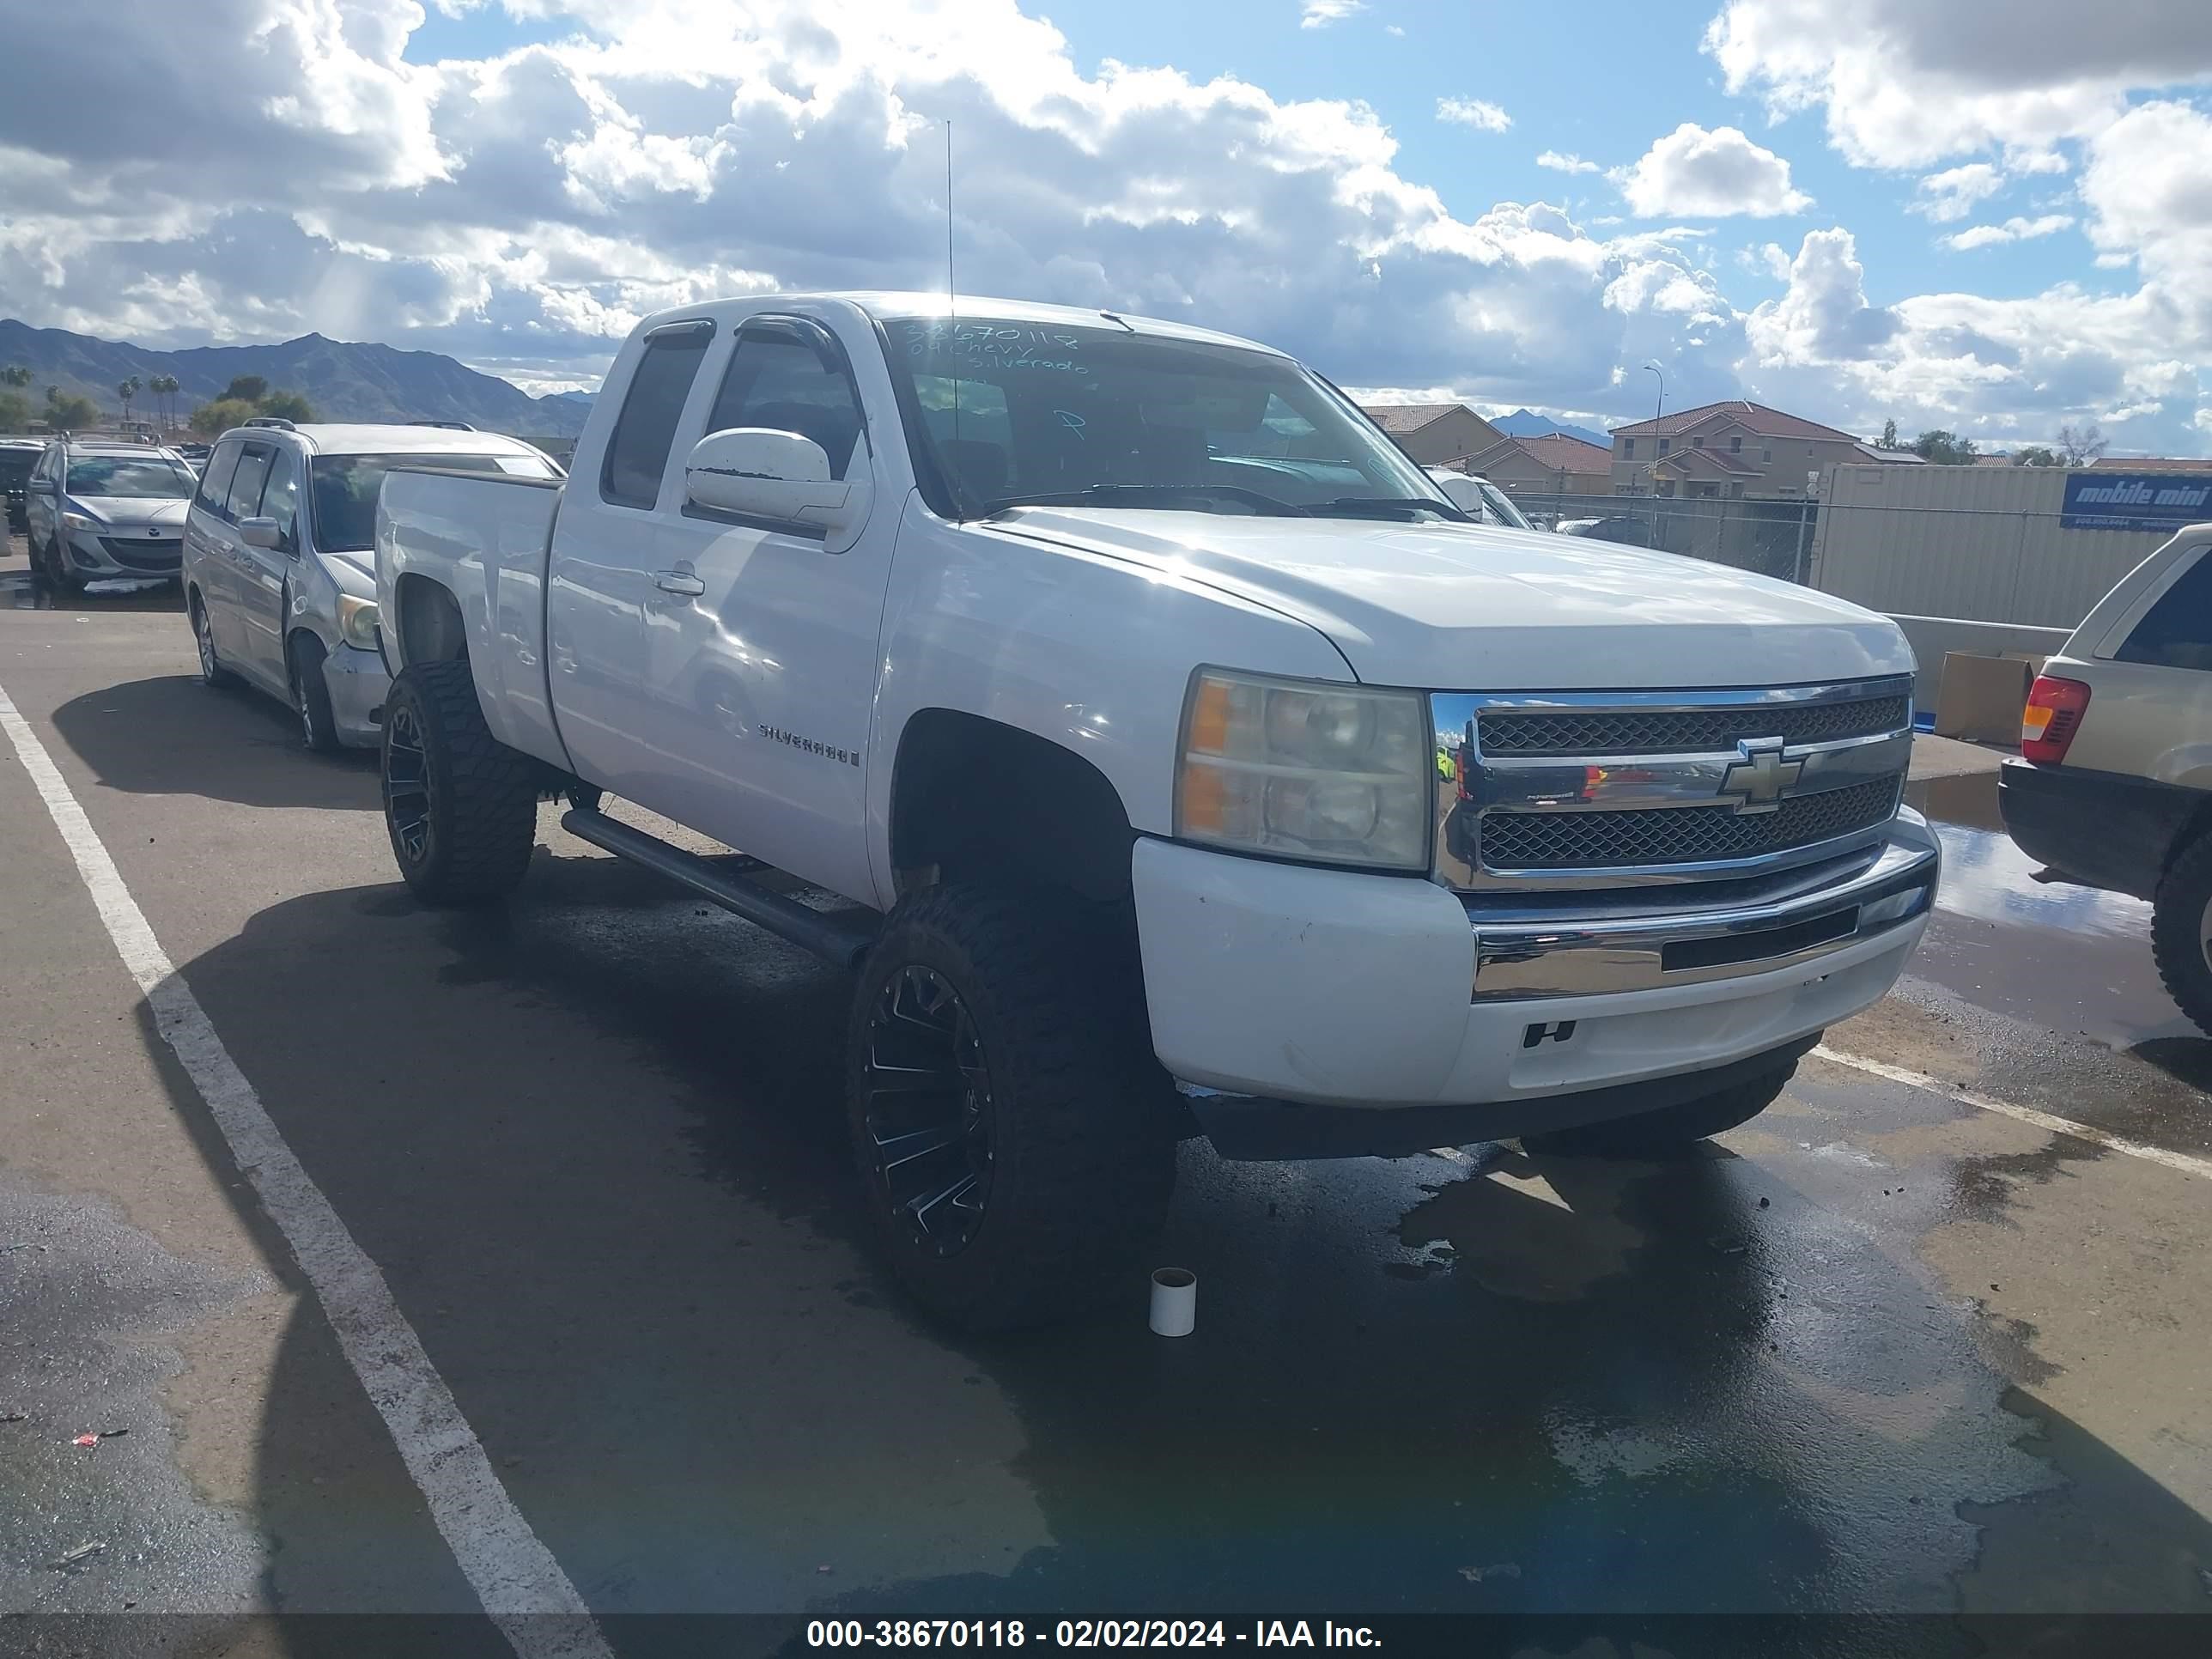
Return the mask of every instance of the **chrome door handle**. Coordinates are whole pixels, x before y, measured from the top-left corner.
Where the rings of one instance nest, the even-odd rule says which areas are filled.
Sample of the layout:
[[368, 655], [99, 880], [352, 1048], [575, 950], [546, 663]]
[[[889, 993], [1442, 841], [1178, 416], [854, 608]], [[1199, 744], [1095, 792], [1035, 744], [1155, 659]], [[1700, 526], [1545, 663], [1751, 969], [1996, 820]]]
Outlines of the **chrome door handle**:
[[667, 593], [684, 597], [698, 597], [704, 594], [704, 581], [687, 570], [677, 569], [656, 573], [653, 579], [656, 587]]

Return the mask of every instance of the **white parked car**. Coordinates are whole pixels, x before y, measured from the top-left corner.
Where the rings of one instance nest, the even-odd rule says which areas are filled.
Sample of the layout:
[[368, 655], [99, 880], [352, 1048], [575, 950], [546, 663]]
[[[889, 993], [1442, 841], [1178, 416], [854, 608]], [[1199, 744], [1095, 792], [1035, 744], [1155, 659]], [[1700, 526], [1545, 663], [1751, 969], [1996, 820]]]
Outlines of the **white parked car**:
[[520, 441], [447, 423], [379, 425], [303, 424], [267, 416], [222, 434], [194, 485], [188, 514], [182, 509], [185, 602], [205, 683], [219, 686], [242, 679], [289, 702], [299, 716], [303, 743], [319, 752], [378, 744], [377, 720], [389, 681], [378, 648], [373, 546], [376, 497], [387, 469], [403, 464], [544, 479], [561, 476], [540, 452]]
[[[853, 969], [846, 1112], [872, 1218], [898, 1275], [929, 1309], [971, 1328], [1048, 1317], [1128, 1265], [1164, 1212], [1179, 1133], [1204, 1133], [1229, 1157], [1381, 1155], [1516, 1135], [1534, 1152], [1603, 1156], [1677, 1150], [1759, 1113], [1824, 1029], [1882, 997], [1924, 930], [1939, 853], [1900, 795], [1911, 747], [1911, 652], [1894, 623], [1829, 596], [1727, 568], [1473, 522], [1328, 382], [1267, 348], [1175, 323], [1001, 301], [813, 295], [691, 305], [647, 319], [618, 354], [565, 483], [394, 470], [379, 504], [377, 588], [395, 680], [386, 706], [382, 787], [394, 859], [413, 891], [434, 904], [497, 900], [525, 875], [544, 791], [568, 791], [568, 829]], [[746, 879], [598, 811], [603, 791], [623, 796], [838, 897], [830, 908]]]
[[2035, 680], [2023, 718], [2021, 757], [2001, 769], [1999, 802], [2007, 830], [2023, 850], [2069, 879], [2153, 901], [2153, 951], [2166, 988], [2191, 1019], [2212, 1036], [2212, 523], [2185, 528], [2123, 579], [2094, 608]]
[[32, 569], [58, 588], [79, 592], [93, 580], [173, 580], [179, 573], [180, 527], [195, 480], [173, 450], [140, 443], [63, 435], [49, 442], [26, 480], [24, 512]]
[[1487, 478], [1442, 467], [1430, 467], [1424, 469], [1446, 498], [1474, 521], [1525, 530], [1534, 528], [1517, 506], [1504, 491]]

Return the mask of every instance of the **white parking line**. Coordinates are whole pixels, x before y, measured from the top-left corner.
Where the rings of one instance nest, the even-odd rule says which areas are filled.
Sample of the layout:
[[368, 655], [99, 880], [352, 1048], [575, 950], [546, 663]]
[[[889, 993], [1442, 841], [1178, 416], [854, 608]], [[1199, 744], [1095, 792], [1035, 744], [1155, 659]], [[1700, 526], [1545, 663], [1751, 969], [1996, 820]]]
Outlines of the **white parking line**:
[[2212, 1178], [2212, 1160], [2149, 1145], [2042, 1111], [1953, 1085], [1929, 1075], [1832, 1049], [1824, 1043], [1811, 1050], [1814, 1056], [1911, 1087], [1934, 1092], [1957, 1102], [2012, 1118], [2051, 1133], [2068, 1135], [2123, 1154], [2200, 1177]]
[[289, 1148], [188, 986], [173, 967], [64, 780], [3, 689], [0, 689], [0, 723], [70, 850], [115, 947], [270, 1217], [277, 1224], [325, 1310], [347, 1359], [386, 1425], [436, 1525], [478, 1598], [520, 1659], [611, 1659], [611, 1650], [580, 1595], [521, 1516], [378, 1269]]

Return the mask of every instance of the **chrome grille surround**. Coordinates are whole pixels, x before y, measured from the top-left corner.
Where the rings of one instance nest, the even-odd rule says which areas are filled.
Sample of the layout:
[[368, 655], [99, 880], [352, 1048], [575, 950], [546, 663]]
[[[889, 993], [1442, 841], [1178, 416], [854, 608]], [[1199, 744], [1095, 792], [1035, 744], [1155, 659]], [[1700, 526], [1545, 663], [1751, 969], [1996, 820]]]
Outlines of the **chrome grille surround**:
[[[1431, 714], [1439, 752], [1455, 761], [1456, 780], [1441, 782], [1433, 874], [1444, 885], [1469, 895], [1620, 888], [1721, 880], [1788, 868], [1876, 843], [1896, 811], [1910, 759], [1912, 728], [1910, 678], [1888, 678], [1777, 688], [1626, 693], [1431, 694]], [[1601, 740], [1576, 752], [1554, 752], [1569, 738]], [[1504, 733], [1504, 752], [1493, 752], [1485, 734]]]

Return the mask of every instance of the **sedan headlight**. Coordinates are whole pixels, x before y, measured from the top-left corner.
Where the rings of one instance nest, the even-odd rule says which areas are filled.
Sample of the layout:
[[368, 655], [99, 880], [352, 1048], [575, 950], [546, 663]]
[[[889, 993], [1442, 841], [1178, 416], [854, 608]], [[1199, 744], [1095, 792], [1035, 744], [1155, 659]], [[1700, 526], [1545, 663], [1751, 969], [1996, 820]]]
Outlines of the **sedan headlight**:
[[374, 651], [378, 648], [377, 631], [380, 617], [379, 606], [375, 601], [341, 594], [338, 599], [338, 620], [341, 635], [346, 642], [359, 648]]
[[1184, 839], [1279, 856], [1370, 867], [1425, 870], [1435, 799], [1431, 741], [1425, 737], [1424, 702], [1419, 693], [1268, 678], [1206, 668], [1194, 677], [1183, 714], [1175, 830]]
[[60, 520], [63, 529], [72, 532], [95, 532], [104, 527], [101, 521], [85, 514], [74, 512], [63, 512]]

